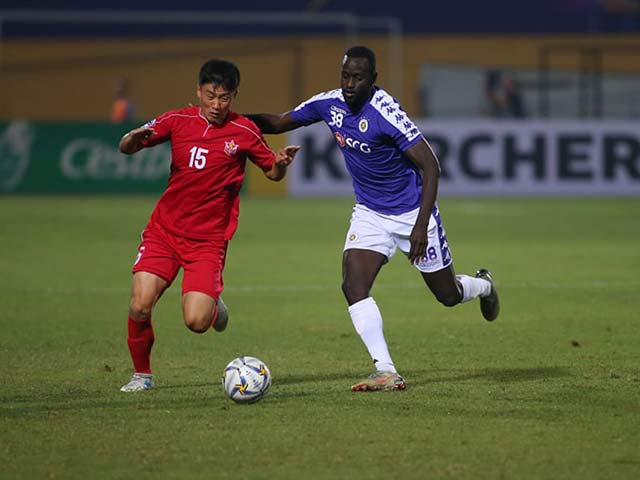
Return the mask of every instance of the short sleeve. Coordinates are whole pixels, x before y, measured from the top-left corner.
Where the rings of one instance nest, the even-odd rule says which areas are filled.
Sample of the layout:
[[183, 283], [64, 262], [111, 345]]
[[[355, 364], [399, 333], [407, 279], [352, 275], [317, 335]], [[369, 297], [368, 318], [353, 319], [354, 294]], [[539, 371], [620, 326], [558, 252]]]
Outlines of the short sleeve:
[[170, 111], [144, 124], [141, 128], [152, 128], [155, 130], [155, 134], [147, 140], [143, 141], [143, 145], [146, 147], [150, 147], [165, 142], [171, 138], [171, 131], [172, 125]]
[[317, 95], [312, 97], [299, 105], [293, 110], [290, 113], [294, 120], [305, 126], [307, 126], [322, 120], [321, 112], [319, 108], [321, 95]]
[[407, 150], [419, 141], [424, 138], [418, 128], [395, 99], [387, 95], [376, 95], [372, 103], [379, 114], [379, 127], [382, 132], [392, 138], [395, 144], [403, 151]]
[[275, 158], [275, 154], [268, 145], [261, 132], [255, 126], [254, 129], [248, 129], [247, 134], [249, 142], [249, 146], [247, 149], [248, 158], [256, 165], [264, 171], [268, 171], [272, 168]]

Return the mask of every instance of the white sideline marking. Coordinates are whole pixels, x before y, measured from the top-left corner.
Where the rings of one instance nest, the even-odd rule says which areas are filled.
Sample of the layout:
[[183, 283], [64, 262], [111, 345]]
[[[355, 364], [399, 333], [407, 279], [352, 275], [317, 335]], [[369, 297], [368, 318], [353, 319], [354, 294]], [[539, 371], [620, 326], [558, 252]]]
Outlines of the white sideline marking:
[[[640, 288], [640, 281], [624, 282], [590, 281], [592, 282], [562, 283], [523, 283], [506, 284], [498, 282], [497, 287], [501, 289], [585, 289]], [[224, 292], [231, 293], [296, 293], [334, 291], [340, 291], [340, 283], [320, 285], [257, 285], [229, 286], [225, 288]], [[104, 295], [127, 294], [131, 291], [130, 287], [116, 287], [112, 288], [100, 287], [65, 288], [47, 287], [43, 288], [23, 289], [16, 290], [8, 289], [3, 290], [3, 294], [34, 294], [57, 295]], [[427, 287], [419, 281], [410, 283], [387, 284], [383, 283], [375, 284], [373, 290], [423, 290]], [[177, 282], [164, 294], [181, 294], [181, 289]]]

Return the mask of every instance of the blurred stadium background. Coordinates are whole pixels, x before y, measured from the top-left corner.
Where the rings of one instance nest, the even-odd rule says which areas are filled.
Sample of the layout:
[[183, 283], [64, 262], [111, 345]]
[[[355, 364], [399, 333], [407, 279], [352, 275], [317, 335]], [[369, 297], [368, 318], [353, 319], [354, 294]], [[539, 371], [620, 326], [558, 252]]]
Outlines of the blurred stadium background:
[[[640, 193], [640, 0], [445, 1], [283, 0], [218, 3], [189, 0], [121, 3], [101, 0], [0, 0], [0, 413], [0, 479], [51, 478], [191, 478], [322, 479], [640, 479], [640, 354], [638, 349]], [[322, 124], [268, 139], [273, 148], [291, 142], [304, 146], [283, 183], [268, 183], [256, 168], [249, 167], [240, 225], [225, 268], [225, 298], [234, 320], [223, 336], [191, 334], [181, 323], [179, 279], [153, 314], [158, 340], [153, 358], [158, 388], [145, 396], [122, 395], [118, 389], [132, 374], [125, 340], [130, 264], [136, 255], [139, 233], [167, 181], [171, 151], [167, 144], [124, 157], [117, 149], [122, 134], [164, 112], [194, 102], [197, 71], [209, 57], [229, 58], [239, 66], [243, 77], [235, 109], [240, 112], [283, 112], [317, 92], [337, 88], [343, 51], [354, 44], [367, 44], [378, 53], [379, 83], [396, 96], [436, 149], [442, 165], [441, 202], [458, 272], [470, 272], [486, 264], [496, 275], [503, 310], [497, 323], [481, 321], [476, 304], [448, 310], [437, 304], [402, 258], [387, 265], [373, 292], [383, 311], [389, 345], [410, 388], [398, 395], [357, 395], [348, 390], [353, 381], [369, 373], [370, 363], [348, 317], [340, 288], [340, 255], [352, 203], [351, 183], [334, 139]], [[254, 354], [269, 364], [275, 380], [268, 398], [248, 408], [236, 407], [219, 390], [219, 371], [238, 354]]]
[[[538, 2], [400, 2], [392, 8], [387, 3], [356, 0], [351, 2], [278, 0], [267, 3], [246, 1], [212, 7], [193, 0], [153, 2], [153, 8], [136, 4], [116, 7], [110, 2], [4, 0], [0, 8], [0, 192], [160, 192], [165, 184], [169, 150], [161, 148], [126, 159], [115, 149], [121, 133], [163, 112], [195, 102], [194, 84], [199, 65], [211, 56], [229, 58], [239, 65], [243, 78], [236, 109], [241, 112], [284, 112], [315, 93], [337, 87], [340, 57], [347, 46], [359, 43], [371, 46], [379, 56], [379, 83], [395, 95], [438, 150], [443, 166], [442, 194], [465, 195], [637, 195], [640, 191], [640, 145], [637, 126], [640, 112], [640, 2], [634, 0], [542, 0]], [[247, 190], [254, 194], [350, 195], [350, 182], [328, 130], [321, 127], [294, 133], [290, 138], [269, 138], [275, 147], [290, 139], [306, 146], [287, 184], [272, 185], [250, 175]], [[123, 123], [110, 121], [117, 89], [126, 83], [131, 108]]]

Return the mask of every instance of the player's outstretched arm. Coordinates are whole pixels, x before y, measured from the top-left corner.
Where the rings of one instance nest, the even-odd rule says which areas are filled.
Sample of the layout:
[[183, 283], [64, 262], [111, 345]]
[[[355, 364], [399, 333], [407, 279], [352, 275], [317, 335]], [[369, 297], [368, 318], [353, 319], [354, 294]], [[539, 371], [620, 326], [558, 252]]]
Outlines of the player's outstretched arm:
[[301, 146], [290, 145], [281, 149], [276, 153], [276, 157], [271, 170], [266, 171], [265, 174], [271, 181], [280, 181], [285, 177], [287, 168], [293, 160], [296, 154], [300, 150]]
[[118, 147], [122, 153], [129, 154], [135, 153], [144, 148], [143, 142], [156, 133], [153, 128], [140, 127], [132, 130], [123, 136]]
[[303, 125], [296, 121], [293, 117], [290, 112], [287, 112], [282, 114], [269, 114], [265, 113], [255, 114], [246, 114], [245, 116], [252, 120], [264, 134], [277, 134], [287, 132]]
[[435, 154], [426, 140], [417, 143], [410, 148], [405, 152], [412, 162], [422, 170], [422, 192], [420, 208], [418, 216], [410, 237], [410, 250], [408, 258], [411, 264], [417, 263], [425, 253], [427, 246], [427, 229], [430, 216], [436, 201], [440, 172], [440, 168], [438, 160]]

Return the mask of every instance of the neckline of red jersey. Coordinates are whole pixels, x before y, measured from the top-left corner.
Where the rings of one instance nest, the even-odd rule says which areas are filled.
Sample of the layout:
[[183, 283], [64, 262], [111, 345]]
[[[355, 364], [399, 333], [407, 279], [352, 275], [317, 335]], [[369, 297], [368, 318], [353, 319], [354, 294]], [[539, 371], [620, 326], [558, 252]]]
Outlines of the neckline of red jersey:
[[213, 123], [208, 120], [205, 115], [203, 115], [201, 107], [197, 107], [198, 109], [198, 116], [204, 120], [208, 127], [209, 126], [210, 126], [218, 128], [223, 126], [227, 123], [232, 120], [232, 116], [233, 116], [235, 112], [231, 111], [229, 111], [223, 123], [219, 124]]

